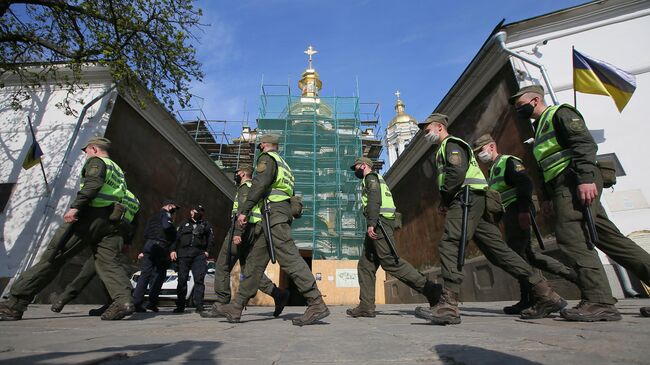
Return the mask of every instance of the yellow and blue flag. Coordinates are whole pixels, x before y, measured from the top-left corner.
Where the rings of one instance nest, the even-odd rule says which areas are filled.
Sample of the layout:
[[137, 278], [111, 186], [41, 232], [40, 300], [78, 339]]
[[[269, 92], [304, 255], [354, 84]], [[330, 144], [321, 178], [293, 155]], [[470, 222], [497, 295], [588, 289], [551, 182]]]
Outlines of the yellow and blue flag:
[[33, 141], [23, 162], [22, 167], [26, 170], [40, 163], [41, 159], [41, 156], [43, 156], [43, 152], [34, 136]]
[[636, 81], [634, 75], [626, 72], [608, 63], [584, 55], [574, 49], [573, 52], [573, 79], [575, 91], [586, 93], [603, 95], [612, 97], [620, 113], [627, 104], [636, 88]]

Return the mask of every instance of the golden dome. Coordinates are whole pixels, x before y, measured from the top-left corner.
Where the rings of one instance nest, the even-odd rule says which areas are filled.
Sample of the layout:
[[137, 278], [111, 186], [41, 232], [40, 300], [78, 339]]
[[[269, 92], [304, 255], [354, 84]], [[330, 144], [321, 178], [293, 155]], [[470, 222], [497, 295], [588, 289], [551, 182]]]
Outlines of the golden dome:
[[314, 97], [318, 96], [318, 92], [322, 89], [322, 82], [320, 79], [319, 75], [315, 70], [312, 65], [312, 55], [319, 53], [310, 45], [307, 50], [303, 52], [309, 56], [309, 64], [307, 69], [302, 73], [302, 77], [299, 81], [298, 84], [302, 92], [302, 96], [309, 97]]
[[395, 110], [397, 114], [392, 118], [387, 128], [389, 128], [396, 124], [403, 123], [413, 123], [417, 126], [417, 120], [413, 117], [405, 112], [405, 105], [400, 98], [400, 93], [398, 89], [395, 94], [397, 97], [396, 105], [395, 106]]

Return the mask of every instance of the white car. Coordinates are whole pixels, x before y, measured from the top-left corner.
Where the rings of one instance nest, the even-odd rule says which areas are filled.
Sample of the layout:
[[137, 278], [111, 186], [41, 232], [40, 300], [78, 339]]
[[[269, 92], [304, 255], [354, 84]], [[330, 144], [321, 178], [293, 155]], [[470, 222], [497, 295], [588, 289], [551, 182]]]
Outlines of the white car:
[[[176, 300], [177, 298], [178, 272], [168, 269], [166, 272], [166, 277], [163, 283], [159, 297], [169, 299]], [[193, 292], [194, 282], [191, 270], [188, 277], [186, 298], [187, 306], [193, 306]], [[141, 271], [137, 271], [132, 275], [130, 280], [134, 289], [138, 280], [141, 274]], [[150, 285], [144, 295], [148, 297]]]

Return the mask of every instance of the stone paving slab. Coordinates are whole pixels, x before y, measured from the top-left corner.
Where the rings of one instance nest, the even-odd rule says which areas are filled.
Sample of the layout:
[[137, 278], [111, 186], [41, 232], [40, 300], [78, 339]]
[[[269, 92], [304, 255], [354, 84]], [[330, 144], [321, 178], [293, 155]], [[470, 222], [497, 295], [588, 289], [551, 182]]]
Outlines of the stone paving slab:
[[639, 316], [639, 307], [650, 305], [649, 300], [623, 300], [618, 305], [624, 316], [621, 322], [579, 323], [565, 321], [558, 317], [535, 320], [524, 320], [502, 314], [501, 309], [507, 302], [467, 303], [462, 304], [462, 325], [442, 327], [430, 325], [414, 316], [414, 305], [381, 305], [376, 318], [348, 318], [342, 305], [330, 307], [332, 314], [317, 325], [301, 327], [292, 326], [291, 320], [303, 312], [305, 307], [288, 307], [280, 318], [273, 318], [271, 307], [250, 307], [245, 312], [242, 323], [233, 324], [217, 319], [204, 319], [195, 313], [174, 314], [171, 307], [162, 308], [160, 313], [137, 313], [124, 321], [103, 321], [87, 315], [89, 305], [69, 305], [60, 314], [52, 313], [47, 305], [32, 305], [22, 321], [0, 323], [0, 364], [243, 364], [536, 364], [650, 364], [650, 319]]

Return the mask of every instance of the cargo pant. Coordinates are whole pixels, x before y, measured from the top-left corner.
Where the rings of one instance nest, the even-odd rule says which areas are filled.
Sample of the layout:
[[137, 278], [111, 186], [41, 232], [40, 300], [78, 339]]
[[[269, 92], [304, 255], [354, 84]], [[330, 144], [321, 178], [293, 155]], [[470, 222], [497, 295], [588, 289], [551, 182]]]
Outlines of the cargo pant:
[[519, 210], [515, 202], [508, 206], [502, 220], [504, 227], [506, 242], [510, 248], [535, 268], [537, 268], [549, 273], [563, 277], [567, 277], [573, 271], [558, 260], [539, 252], [532, 247], [531, 240], [531, 228], [521, 228], [518, 220]]
[[[230, 235], [227, 236], [223, 243], [216, 261], [216, 265], [214, 281], [214, 289], [217, 296], [217, 302], [224, 304], [229, 303], [231, 299], [230, 276], [232, 268], [238, 259], [240, 263], [240, 272], [243, 273], [246, 263], [246, 257], [254, 244], [253, 239], [256, 224], [249, 223], [244, 231], [242, 235], [242, 243], [239, 245], [232, 244], [231, 251], [231, 257], [228, 259], [228, 246], [231, 241]], [[264, 273], [260, 281], [260, 285], [259, 290], [271, 297], [275, 285]]]
[[[485, 198], [484, 193], [471, 190], [469, 196], [468, 224], [467, 237], [468, 241], [473, 238], [475, 243], [488, 260], [514, 277], [519, 281], [529, 286], [533, 286], [544, 280], [539, 274], [533, 268], [510, 248], [504, 242], [500, 232], [496, 225], [485, 220], [483, 216], [485, 209]], [[461, 193], [452, 202], [447, 212], [443, 235], [439, 247], [443, 277], [446, 288], [455, 293], [460, 293], [460, 289], [464, 276], [462, 272], [457, 269], [458, 246], [461, 239], [463, 209], [461, 203]]]
[[[16, 300], [21, 310], [25, 310], [27, 306], [40, 291], [47, 286], [58, 273], [66, 261], [79, 253], [86, 247], [90, 246], [93, 253], [92, 257], [97, 275], [101, 279], [113, 300], [120, 304], [131, 302], [131, 284], [125, 271], [119, 262], [119, 258], [123, 239], [116, 224], [111, 223], [108, 218], [112, 210], [111, 208], [95, 208], [87, 207], [81, 212], [79, 220], [74, 223], [63, 223], [57, 230], [48, 245], [39, 262], [22, 273], [11, 288], [10, 293]], [[59, 243], [63, 239], [67, 240], [61, 254], [57, 255], [53, 262], [48, 261], [55, 253]]]
[[[418, 292], [422, 292], [427, 280], [425, 276], [419, 272], [409, 263], [402, 258], [396, 264], [394, 258], [391, 253], [389, 245], [386, 238], [377, 226], [375, 230], [380, 239], [374, 241], [366, 234], [363, 246], [363, 250], [360, 257], [357, 268], [360, 291], [360, 303], [369, 306], [374, 306], [375, 298], [376, 272], [380, 266], [388, 273], [401, 281]], [[394, 228], [394, 220], [390, 220], [380, 216], [380, 218], [387, 235], [395, 245], [395, 240], [393, 236]]]
[[[291, 217], [285, 212], [290, 212], [289, 201], [275, 203], [271, 203], [271, 214], [270, 223], [276, 257], [281, 269], [288, 275], [297, 287], [299, 292], [307, 299], [316, 299], [321, 296], [314, 277], [305, 261], [300, 255], [299, 251], [291, 236]], [[246, 304], [250, 298], [254, 297], [260, 285], [260, 281], [262, 277], [270, 259], [267, 247], [266, 238], [263, 232], [262, 226], [265, 222], [261, 222], [256, 225], [253, 235], [253, 246], [246, 259], [246, 264], [238, 294], [235, 301], [242, 306]]]
[[[617, 301], [612, 295], [608, 280], [604, 269], [596, 250], [588, 250], [586, 243], [588, 235], [583, 214], [583, 208], [577, 196], [577, 184], [574, 174], [567, 168], [563, 173], [547, 183], [552, 193], [552, 199], [556, 216], [556, 237], [560, 250], [566, 255], [569, 262], [578, 275], [578, 285], [581, 291], [582, 299], [595, 303], [613, 304]], [[634, 273], [641, 280], [650, 286], [650, 254], [621, 233], [615, 225], [608, 218], [605, 211], [600, 202], [600, 198], [602, 191], [602, 178], [598, 172], [595, 179], [598, 190], [598, 196], [591, 206], [592, 213], [599, 241], [594, 245], [619, 264]]]

